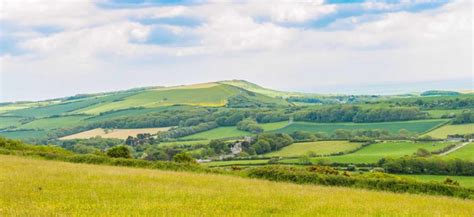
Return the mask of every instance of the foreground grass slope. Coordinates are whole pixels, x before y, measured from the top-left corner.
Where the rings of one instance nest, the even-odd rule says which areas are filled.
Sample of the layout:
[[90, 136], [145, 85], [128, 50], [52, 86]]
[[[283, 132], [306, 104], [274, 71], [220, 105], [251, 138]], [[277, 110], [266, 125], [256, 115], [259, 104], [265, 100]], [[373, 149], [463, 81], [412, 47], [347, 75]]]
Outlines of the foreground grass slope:
[[0, 159], [2, 163], [0, 170], [0, 216], [56, 216], [60, 215], [95, 216], [128, 216], [132, 215], [163, 216], [314, 216], [470, 216], [474, 213], [474, 201], [442, 197], [374, 192], [354, 189], [290, 184], [240, 178], [229, 176], [162, 171], [116, 167], [78, 164], [38, 160], [2, 155]]

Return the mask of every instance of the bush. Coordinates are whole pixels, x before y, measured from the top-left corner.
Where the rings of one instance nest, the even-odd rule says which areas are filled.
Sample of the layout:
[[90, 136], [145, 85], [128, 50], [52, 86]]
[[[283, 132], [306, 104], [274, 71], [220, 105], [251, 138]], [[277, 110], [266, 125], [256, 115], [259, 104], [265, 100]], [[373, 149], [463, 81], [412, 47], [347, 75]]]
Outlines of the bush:
[[130, 149], [125, 146], [121, 145], [120, 146], [116, 146], [111, 148], [108, 150], [107, 151], [107, 156], [114, 158], [132, 158]]
[[265, 167], [260, 167], [249, 169], [249, 177], [264, 179], [274, 181], [282, 181], [303, 184], [317, 184], [331, 186], [341, 186], [368, 189], [387, 191], [399, 193], [417, 193], [452, 196], [463, 198], [474, 198], [474, 190], [455, 186], [447, 185], [440, 183], [425, 183], [404, 179], [397, 178], [387, 174], [373, 173], [361, 177], [344, 175], [345, 174], [331, 174], [319, 173], [318, 170], [313, 170], [306, 168], [300, 168], [284, 166], [269, 166]]
[[196, 163], [196, 161], [192, 156], [187, 153], [183, 153], [185, 152], [177, 154], [173, 157], [173, 161], [179, 163], [183, 163], [192, 164]]
[[256, 121], [251, 119], [246, 119], [237, 123], [237, 129], [244, 131], [245, 131], [258, 134], [264, 131], [262, 127], [260, 127]]
[[449, 160], [443, 160], [439, 158], [432, 158], [410, 157], [403, 157], [398, 159], [386, 158], [379, 161], [379, 165], [384, 168], [387, 172], [391, 173], [408, 174], [420, 174], [443, 175], [451, 175], [470, 176], [474, 176], [474, 162], [457, 159]]

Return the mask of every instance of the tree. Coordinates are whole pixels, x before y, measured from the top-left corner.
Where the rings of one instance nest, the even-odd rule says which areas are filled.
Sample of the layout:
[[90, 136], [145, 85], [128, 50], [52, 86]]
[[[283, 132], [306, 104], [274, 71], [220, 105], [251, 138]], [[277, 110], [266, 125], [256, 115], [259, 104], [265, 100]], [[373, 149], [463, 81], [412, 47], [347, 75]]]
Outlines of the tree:
[[114, 158], [132, 158], [130, 149], [128, 147], [121, 145], [110, 148], [110, 149], [107, 150], [107, 156]]
[[190, 155], [187, 153], [183, 152], [178, 154], [177, 154], [173, 157], [173, 161], [179, 163], [187, 163], [192, 164], [196, 163], [196, 160]]
[[415, 154], [416, 156], [421, 157], [427, 157], [431, 156], [431, 154], [428, 150], [421, 148], [419, 148]]

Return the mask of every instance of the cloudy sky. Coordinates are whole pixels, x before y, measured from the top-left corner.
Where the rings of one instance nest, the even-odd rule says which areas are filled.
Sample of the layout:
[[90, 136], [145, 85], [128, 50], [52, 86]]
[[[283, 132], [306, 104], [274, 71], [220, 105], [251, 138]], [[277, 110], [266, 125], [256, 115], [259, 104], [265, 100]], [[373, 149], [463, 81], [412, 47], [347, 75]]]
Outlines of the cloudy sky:
[[193, 0], [0, 0], [0, 101], [35, 100], [86, 93], [125, 89], [142, 86], [175, 85], [229, 79], [244, 79], [272, 88], [287, 90], [333, 92], [362, 89], [395, 87], [403, 91], [411, 91], [415, 88], [473, 88], [472, 42], [473, 6], [472, 0], [295, 0], [214, 1]]

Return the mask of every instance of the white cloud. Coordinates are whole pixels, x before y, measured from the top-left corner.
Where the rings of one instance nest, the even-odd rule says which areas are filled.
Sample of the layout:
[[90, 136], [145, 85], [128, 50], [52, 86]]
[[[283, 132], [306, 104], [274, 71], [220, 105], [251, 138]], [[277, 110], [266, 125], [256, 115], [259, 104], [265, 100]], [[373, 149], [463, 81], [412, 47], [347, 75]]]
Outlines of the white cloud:
[[[6, 54], [0, 57], [2, 85], [0, 96], [7, 100], [56, 97], [75, 93], [119, 89], [144, 85], [156, 85], [189, 83], [213, 80], [237, 78], [248, 79], [274, 88], [291, 89], [321, 85], [395, 81], [413, 81], [451, 79], [472, 77], [472, 2], [468, 0], [458, 0], [439, 8], [418, 13], [396, 12], [379, 15], [375, 18], [350, 17], [334, 23], [327, 29], [318, 29], [290, 27], [279, 24], [289, 22], [305, 22], [334, 12], [339, 8], [334, 5], [325, 5], [322, 1], [276, 2], [272, 4], [249, 2], [230, 3], [226, 2], [187, 6], [174, 6], [108, 10], [97, 7], [94, 1], [59, 1], [46, 5], [41, 1], [7, 0], [0, 19], [19, 26], [11, 32], [1, 34], [11, 34], [19, 41], [18, 46], [25, 51], [20, 55]], [[204, 22], [196, 27], [168, 25], [158, 25], [176, 34], [197, 37], [197, 43], [170, 46], [146, 43], [156, 25], [147, 25], [136, 22], [137, 18], [173, 17], [178, 16], [199, 17]], [[45, 34], [35, 31], [34, 27], [50, 25], [62, 27], [61, 32]], [[374, 2], [364, 4], [368, 7], [385, 7]], [[27, 88], [20, 91], [16, 88], [19, 83], [25, 83]], [[268, 20], [259, 21], [257, 17], [268, 17]], [[64, 88], [65, 92], [58, 92], [57, 88]]]

